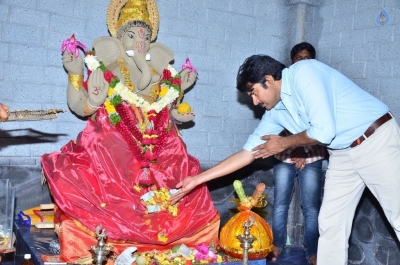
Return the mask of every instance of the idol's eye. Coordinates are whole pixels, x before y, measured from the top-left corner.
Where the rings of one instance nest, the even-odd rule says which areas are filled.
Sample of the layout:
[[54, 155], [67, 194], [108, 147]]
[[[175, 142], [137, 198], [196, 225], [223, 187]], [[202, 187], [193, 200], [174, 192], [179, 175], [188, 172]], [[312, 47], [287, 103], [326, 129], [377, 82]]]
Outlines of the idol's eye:
[[134, 39], [134, 34], [132, 33], [127, 33], [127, 36], [132, 39]]

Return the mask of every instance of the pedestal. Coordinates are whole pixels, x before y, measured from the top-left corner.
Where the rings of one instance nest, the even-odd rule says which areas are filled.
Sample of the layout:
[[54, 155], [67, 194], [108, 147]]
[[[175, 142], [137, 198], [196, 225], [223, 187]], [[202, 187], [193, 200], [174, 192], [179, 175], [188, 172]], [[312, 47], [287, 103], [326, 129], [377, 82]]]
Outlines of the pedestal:
[[[41, 259], [40, 255], [43, 254], [48, 255], [52, 255], [49, 250], [49, 244], [52, 240], [57, 239], [54, 229], [39, 229], [34, 226], [27, 226], [23, 224], [18, 220], [14, 220], [14, 229], [16, 236], [16, 252], [14, 264], [16, 265], [21, 264], [24, 254], [31, 254], [33, 261], [35, 265], [44, 265], [44, 263]], [[260, 260], [252, 260], [248, 262], [248, 265], [266, 265], [266, 259]], [[242, 265], [242, 261], [233, 262], [220, 263], [226, 265]]]

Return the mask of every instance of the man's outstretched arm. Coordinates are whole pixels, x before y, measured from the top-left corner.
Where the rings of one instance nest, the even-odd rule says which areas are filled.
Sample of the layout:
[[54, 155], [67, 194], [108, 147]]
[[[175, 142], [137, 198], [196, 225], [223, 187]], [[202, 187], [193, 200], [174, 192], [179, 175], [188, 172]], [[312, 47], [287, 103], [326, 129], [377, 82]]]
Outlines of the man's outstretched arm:
[[170, 201], [171, 204], [175, 204], [179, 200], [197, 186], [210, 180], [224, 176], [236, 171], [251, 163], [254, 159], [251, 152], [244, 150], [242, 150], [234, 154], [215, 166], [207, 170], [196, 176], [191, 176], [186, 178], [177, 184], [176, 188], [180, 189], [178, 192], [171, 196]]
[[289, 148], [293, 148], [297, 147], [310, 145], [321, 144], [320, 142], [311, 138], [307, 135], [306, 131], [289, 136], [283, 137], [276, 135], [266, 135], [260, 138], [266, 141], [265, 143], [258, 146], [252, 149], [253, 154], [252, 154], [255, 159], [260, 158], [266, 158], [273, 155], [277, 154]]

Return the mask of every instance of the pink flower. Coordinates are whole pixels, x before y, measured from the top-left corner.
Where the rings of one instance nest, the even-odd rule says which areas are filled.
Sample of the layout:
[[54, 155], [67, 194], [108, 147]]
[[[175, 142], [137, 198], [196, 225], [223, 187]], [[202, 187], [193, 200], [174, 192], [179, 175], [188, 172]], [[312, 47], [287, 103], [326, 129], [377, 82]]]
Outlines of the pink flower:
[[146, 145], [150, 145], [152, 142], [153, 141], [149, 138], [145, 138], [142, 140], [142, 144]]
[[156, 159], [157, 157], [149, 150], [147, 150], [145, 154], [146, 159], [147, 159], [151, 161]]
[[143, 162], [140, 162], [140, 166], [141, 168], [145, 168], [149, 166], [149, 163], [145, 161], [141, 161]]
[[193, 72], [197, 73], [197, 71], [194, 66], [191, 65], [189, 58], [187, 58], [186, 61], [186, 63], [182, 65], [182, 70], [188, 68], [189, 70], [189, 72]]
[[195, 259], [198, 260], [207, 260], [208, 256], [209, 250], [206, 244], [204, 243], [203, 243], [200, 245], [195, 246], [195, 248], [197, 251], [197, 253], [195, 255]]
[[66, 49], [68, 53], [75, 52], [75, 57], [78, 57], [79, 55], [79, 47], [83, 49], [84, 52], [86, 52], [86, 46], [82, 43], [80, 41], [76, 40], [74, 34], [71, 37], [71, 38], [64, 40], [62, 44], [62, 51], [63, 53]]

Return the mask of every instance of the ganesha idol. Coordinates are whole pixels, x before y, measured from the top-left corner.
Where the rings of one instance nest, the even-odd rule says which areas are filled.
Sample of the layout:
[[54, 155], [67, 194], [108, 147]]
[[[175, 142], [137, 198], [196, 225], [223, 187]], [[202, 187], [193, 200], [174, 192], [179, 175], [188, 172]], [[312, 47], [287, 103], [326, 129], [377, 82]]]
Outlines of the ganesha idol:
[[[200, 186], [176, 204], [169, 204], [168, 199], [178, 183], [188, 176], [197, 175], [201, 171], [199, 160], [188, 154], [185, 144], [180, 137], [176, 123], [191, 121], [194, 116], [188, 104], [181, 103], [184, 91], [193, 85], [197, 76], [196, 71], [187, 60], [181, 72], [177, 72], [169, 64], [174, 60], [172, 51], [162, 44], [154, 42], [158, 29], [158, 10], [154, 0], [112, 0], [107, 10], [107, 25], [111, 36], [100, 37], [94, 41], [92, 50], [86, 51], [83, 59], [78, 47], [86, 49], [74, 36], [63, 43], [63, 64], [68, 74], [67, 102], [70, 108], [77, 116], [88, 117], [86, 126], [75, 141], [71, 141], [62, 147], [61, 151], [43, 155], [41, 159], [43, 171], [56, 205], [55, 223], [60, 244], [61, 260], [71, 262], [91, 256], [90, 247], [97, 243], [95, 232], [99, 224], [107, 231], [107, 241], [116, 255], [130, 246], [138, 247], [138, 251], [165, 250], [182, 243], [190, 247], [202, 244], [217, 243], [220, 220], [206, 186]], [[84, 61], [88, 69], [87, 79], [83, 77]]]

